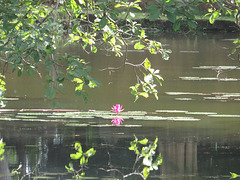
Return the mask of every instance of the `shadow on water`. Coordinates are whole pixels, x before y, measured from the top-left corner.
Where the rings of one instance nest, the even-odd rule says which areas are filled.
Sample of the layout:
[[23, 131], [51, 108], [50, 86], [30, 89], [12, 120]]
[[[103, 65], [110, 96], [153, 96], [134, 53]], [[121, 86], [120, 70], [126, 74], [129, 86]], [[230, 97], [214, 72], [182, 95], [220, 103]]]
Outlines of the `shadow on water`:
[[[80, 98], [76, 98], [73, 94], [73, 89], [69, 84], [64, 92], [59, 94], [58, 99], [62, 100], [65, 110], [50, 111], [48, 102], [43, 101], [41, 97], [44, 92], [40, 78], [32, 79], [28, 77], [16, 78], [14, 74], [8, 73], [7, 78], [7, 97], [12, 99], [8, 101], [6, 109], [1, 110], [0, 125], [0, 135], [6, 143], [4, 158], [0, 163], [0, 179], [17, 179], [17, 176], [5, 176], [22, 164], [20, 171], [23, 176], [34, 171], [35, 175], [25, 176], [25, 179], [35, 178], [56, 179], [68, 179], [72, 176], [66, 172], [65, 166], [71, 161], [69, 156], [74, 150], [74, 141], [80, 141], [85, 151], [93, 146], [97, 154], [90, 158], [86, 172], [88, 179], [108, 178], [106, 179], [122, 178], [117, 172], [107, 172], [101, 169], [116, 168], [126, 174], [130, 172], [136, 156], [128, 149], [130, 141], [134, 139], [134, 134], [140, 139], [147, 138], [152, 141], [158, 136], [158, 153], [162, 154], [163, 162], [159, 170], [152, 172], [149, 179], [190, 179], [194, 180], [205, 179], [230, 179], [230, 172], [239, 173], [240, 161], [240, 123], [239, 102], [240, 98], [239, 89], [239, 62], [227, 58], [233, 46], [230, 39], [236, 38], [236, 34], [222, 34], [220, 35], [196, 36], [191, 37], [169, 36], [159, 37], [162, 43], [173, 52], [169, 61], [162, 61], [159, 56], [152, 56], [145, 52], [141, 53], [129, 52], [129, 58], [135, 64], [147, 55], [153, 66], [161, 70], [161, 74], [164, 78], [163, 87], [159, 88], [159, 100], [157, 101], [152, 98], [146, 99], [139, 99], [137, 103], [133, 103], [134, 99], [130, 94], [129, 87], [135, 83], [135, 76], [131, 69], [127, 67], [122, 71], [114, 73], [109, 77], [107, 72], [97, 71], [100, 69], [122, 63], [122, 59], [115, 59], [114, 64], [111, 56], [104, 56], [104, 52], [100, 51], [97, 55], [88, 56], [79, 51], [78, 45], [59, 49], [59, 53], [71, 51], [82, 58], [90, 58], [91, 65], [93, 70], [92, 75], [100, 80], [102, 85], [99, 89], [89, 91], [89, 102], [85, 106]], [[124, 121], [122, 126], [114, 126], [110, 123], [114, 115], [109, 111], [112, 105], [118, 103], [123, 104], [125, 111], [120, 113]]]

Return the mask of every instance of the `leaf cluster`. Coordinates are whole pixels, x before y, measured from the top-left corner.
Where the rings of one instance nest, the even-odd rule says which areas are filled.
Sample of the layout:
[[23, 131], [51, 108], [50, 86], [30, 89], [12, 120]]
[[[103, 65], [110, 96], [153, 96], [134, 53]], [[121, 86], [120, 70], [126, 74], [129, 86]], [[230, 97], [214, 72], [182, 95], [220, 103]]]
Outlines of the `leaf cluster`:
[[66, 165], [65, 168], [67, 169], [68, 173], [72, 173], [74, 174], [73, 178], [78, 178], [85, 175], [84, 168], [87, 165], [88, 161], [89, 158], [95, 155], [96, 151], [96, 150], [93, 149], [95, 148], [91, 148], [85, 152], [83, 152], [81, 144], [79, 142], [75, 142], [74, 148], [76, 151], [76, 153], [74, 153], [70, 154], [70, 158], [74, 160], [79, 160], [80, 169], [79, 170], [75, 170], [72, 162], [69, 163], [69, 166]]
[[130, 142], [130, 145], [129, 150], [135, 151], [136, 157], [135, 163], [133, 167], [133, 172], [139, 172], [143, 175], [145, 179], [149, 176], [151, 170], [158, 170], [158, 165], [159, 167], [162, 163], [162, 158], [161, 154], [160, 154], [155, 157], [154, 156], [156, 155], [156, 151], [158, 139], [157, 137], [153, 143], [149, 143], [149, 141], [147, 138], [140, 140], [134, 135], [135, 139], [134, 140]]
[[176, 31], [181, 31], [185, 29], [187, 27], [191, 30], [192, 30], [196, 29], [197, 25], [196, 20], [195, 22], [196, 16], [200, 13], [198, 8], [199, 7], [197, 6], [204, 2], [201, 0], [180, 1], [177, 0], [156, 0], [156, 2], [155, 3], [151, 3], [146, 7], [149, 11], [149, 21], [153, 21], [162, 17], [166, 17], [169, 21], [173, 23], [173, 30]]
[[[159, 74], [160, 70], [156, 69], [156, 70], [151, 67], [151, 63], [147, 58], [138, 66], [137, 67], [142, 74], [144, 78], [140, 78], [137, 74], [137, 78], [138, 82], [135, 86], [131, 86], [130, 88], [131, 90], [131, 94], [135, 96], [135, 101], [138, 100], [139, 96], [144, 96], [142, 97], [148, 98], [149, 96], [149, 94], [153, 94], [158, 101], [158, 92], [156, 88], [157, 87], [156, 82], [161, 86], [162, 86], [162, 83], [163, 79]], [[139, 90], [140, 86], [142, 89], [142, 91]]]
[[70, 1], [62, 0], [51, 4], [46, 1], [18, 0], [1, 0], [0, 19], [0, 60], [5, 63], [10, 64], [12, 71], [16, 71], [18, 76], [26, 73], [30, 76], [38, 75], [42, 77], [43, 72], [40, 72], [39, 67], [43, 66], [48, 75], [45, 76], [46, 82], [45, 84], [46, 88], [45, 99], [52, 100], [52, 109], [59, 103], [54, 101], [58, 90], [64, 90], [64, 81], [69, 80], [75, 84], [75, 88], [76, 94], [81, 96], [86, 103], [87, 99], [87, 94], [84, 88], [84, 85], [91, 88], [96, 87], [100, 84], [89, 75], [91, 68], [80, 58], [71, 57], [71, 54], [56, 58], [56, 40], [62, 38], [63, 35], [67, 35], [68, 39], [67, 44], [78, 42], [86, 53], [96, 53], [99, 47], [104, 49], [108, 52], [114, 52], [116, 56], [120, 57], [124, 55], [123, 51], [130, 43], [135, 42], [135, 49], [146, 49], [153, 54], [162, 53], [164, 59], [168, 59], [168, 52], [162, 48], [161, 43], [146, 39], [145, 33], [142, 29], [140, 24], [133, 20], [135, 15], [134, 12], [142, 10], [139, 4], [140, 0], [132, 1], [121, 1], [117, 2], [110, 0], [102, 0], [98, 1], [86, 0], [68, 0]]

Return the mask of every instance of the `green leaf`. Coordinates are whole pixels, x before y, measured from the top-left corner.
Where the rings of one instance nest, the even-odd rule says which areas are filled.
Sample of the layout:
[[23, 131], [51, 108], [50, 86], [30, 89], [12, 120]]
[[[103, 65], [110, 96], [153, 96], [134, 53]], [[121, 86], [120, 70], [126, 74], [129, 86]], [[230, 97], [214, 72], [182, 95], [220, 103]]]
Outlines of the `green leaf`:
[[56, 92], [56, 88], [54, 87], [49, 87], [46, 92], [46, 97], [50, 99], [54, 99]]
[[146, 37], [145, 32], [145, 30], [141, 30], [140, 38], [142, 39]]
[[91, 46], [91, 52], [96, 53], [97, 53], [97, 47], [95, 46]]
[[90, 157], [95, 155], [96, 151], [96, 150], [93, 149], [95, 148], [91, 148], [85, 153], [87, 157]]
[[74, 149], [80, 153], [83, 153], [81, 144], [79, 142], [75, 142], [74, 148], [76, 148]]
[[134, 146], [130, 146], [129, 149], [130, 150], [134, 150], [135, 149]]
[[220, 12], [218, 11], [216, 11], [212, 13], [209, 19], [209, 21], [212, 25], [215, 21], [217, 17], [218, 18], [220, 14]]
[[34, 76], [35, 75], [35, 71], [29, 68], [26, 69], [28, 70], [26, 70], [29, 76]]
[[239, 175], [235, 173], [230, 172], [231, 176], [231, 178], [237, 178]]
[[81, 158], [82, 157], [82, 153], [77, 152], [76, 154], [70, 154], [70, 157], [71, 159], [75, 159], [76, 160]]
[[181, 23], [178, 21], [173, 24], [173, 29], [175, 32], [180, 30], [181, 27]]
[[99, 23], [99, 28], [102, 29], [105, 27], [108, 21], [106, 16], [104, 16]]
[[22, 74], [23, 72], [20, 68], [18, 71], [18, 74], [17, 74], [19, 78]]
[[137, 142], [141, 143], [139, 144], [146, 145], [148, 143], [148, 139], [146, 138]]
[[189, 27], [193, 29], [196, 29], [197, 27], [196, 21], [192, 20], [188, 20], [187, 22]]
[[149, 97], [149, 94], [146, 92], [142, 92], [137, 95], [142, 96], [144, 97], [147, 98]]
[[150, 168], [148, 167], [144, 167], [143, 171], [143, 175], [145, 178], [146, 180], [149, 175], [150, 173]]
[[119, 8], [123, 6], [122, 4], [117, 4], [113, 7], [118, 8]]
[[80, 160], [80, 165], [81, 165], [85, 164], [86, 160], [85, 162], [85, 156], [82, 156]]
[[35, 49], [32, 53], [32, 56], [34, 60], [34, 62], [37, 62], [35, 63], [39, 62], [40, 58], [39, 54]]
[[155, 160], [153, 164], [153, 165], [158, 166], [162, 164], [163, 160], [161, 154], [159, 154]]
[[146, 47], [144, 46], [146, 45], [143, 45], [139, 42], [134, 45], [134, 49], [140, 50]]
[[173, 23], [177, 22], [176, 21], [176, 15], [174, 13], [167, 11], [166, 12], [168, 20], [172, 22]]
[[147, 69], [151, 68], [151, 63], [148, 59], [147, 57], [144, 62], [144, 67]]
[[147, 6], [147, 9], [151, 10], [150, 11], [149, 15], [149, 19], [150, 21], [154, 21], [159, 18], [159, 17], [161, 13], [161, 8], [156, 5], [157, 4], [152, 3], [151, 5]]
[[134, 104], [139, 98], [139, 96], [137, 94], [135, 97]]

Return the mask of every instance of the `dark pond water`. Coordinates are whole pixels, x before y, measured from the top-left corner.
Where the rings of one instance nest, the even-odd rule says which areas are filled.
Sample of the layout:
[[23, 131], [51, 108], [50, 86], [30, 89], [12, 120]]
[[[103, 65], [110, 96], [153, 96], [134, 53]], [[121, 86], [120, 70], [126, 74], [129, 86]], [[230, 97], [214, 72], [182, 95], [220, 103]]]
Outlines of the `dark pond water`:
[[[173, 51], [169, 61], [163, 61], [160, 56], [150, 55], [146, 52], [129, 52], [128, 56], [132, 63], [139, 63], [148, 56], [154, 68], [159, 69], [165, 81], [159, 89], [159, 101], [155, 101], [154, 97], [140, 99], [134, 104], [134, 98], [130, 93], [129, 86], [134, 85], [136, 78], [131, 67], [127, 67], [123, 70], [113, 73], [110, 77], [108, 71], [98, 71], [108, 66], [119, 66], [124, 59], [106, 56], [104, 51], [100, 51], [95, 55], [87, 55], [80, 51], [78, 45], [58, 49], [58, 53], [70, 52], [90, 60], [93, 71], [92, 76], [97, 78], [102, 83], [99, 88], [89, 90], [89, 100], [87, 104], [83, 103], [82, 99], [75, 96], [73, 86], [66, 84], [66, 89], [57, 96], [62, 102], [66, 111], [41, 111], [37, 109], [50, 109], [50, 104], [42, 99], [44, 92], [41, 78], [24, 77], [19, 79], [12, 73], [7, 74], [7, 97], [17, 99], [8, 101], [6, 108], [1, 111], [0, 124], [0, 135], [7, 144], [4, 161], [0, 161], [0, 174], [7, 174], [13, 169], [22, 164], [20, 176], [35, 171], [34, 175], [26, 176], [25, 179], [31, 178], [35, 176], [48, 176], [44, 179], [68, 179], [72, 177], [67, 173], [65, 166], [71, 161], [69, 155], [74, 152], [73, 146], [75, 141], [81, 142], [85, 151], [92, 147], [96, 148], [96, 155], [90, 158], [86, 175], [87, 179], [101, 178], [112, 179], [122, 177], [118, 172], [109, 172], [103, 171], [111, 168], [118, 169], [125, 174], [129, 173], [134, 163], [135, 157], [134, 153], [128, 150], [129, 144], [134, 138], [134, 134], [140, 139], [147, 138], [152, 141], [157, 137], [159, 138], [157, 151], [162, 154], [163, 162], [159, 170], [150, 173], [150, 179], [230, 179], [230, 172], [240, 173], [240, 87], [239, 61], [232, 59], [228, 56], [233, 46], [231, 39], [237, 38], [237, 34], [212, 34], [187, 37], [167, 34], [159, 38], [165, 46]], [[109, 113], [112, 105], [118, 103], [123, 104], [125, 111], [121, 114], [124, 120], [123, 125], [118, 127], [110, 125], [114, 115]], [[0, 177], [4, 179], [18, 179], [16, 177]], [[140, 177], [132, 176], [128, 179], [140, 179]], [[221, 67], [222, 73], [217, 77]], [[70, 112], [71, 108], [77, 111]]]

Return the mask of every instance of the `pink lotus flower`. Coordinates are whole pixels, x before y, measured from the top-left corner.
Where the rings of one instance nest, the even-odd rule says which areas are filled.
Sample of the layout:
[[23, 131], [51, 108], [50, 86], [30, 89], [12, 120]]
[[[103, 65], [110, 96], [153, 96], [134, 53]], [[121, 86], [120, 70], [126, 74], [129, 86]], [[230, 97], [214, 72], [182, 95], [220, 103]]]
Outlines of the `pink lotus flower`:
[[114, 107], [114, 104], [111, 111], [118, 113], [117, 114], [125, 109], [122, 109], [122, 105], [118, 104], [117, 103]]
[[124, 120], [120, 118], [116, 118], [111, 121], [111, 122], [116, 125], [118, 125], [122, 124], [122, 120], [123, 122]]

